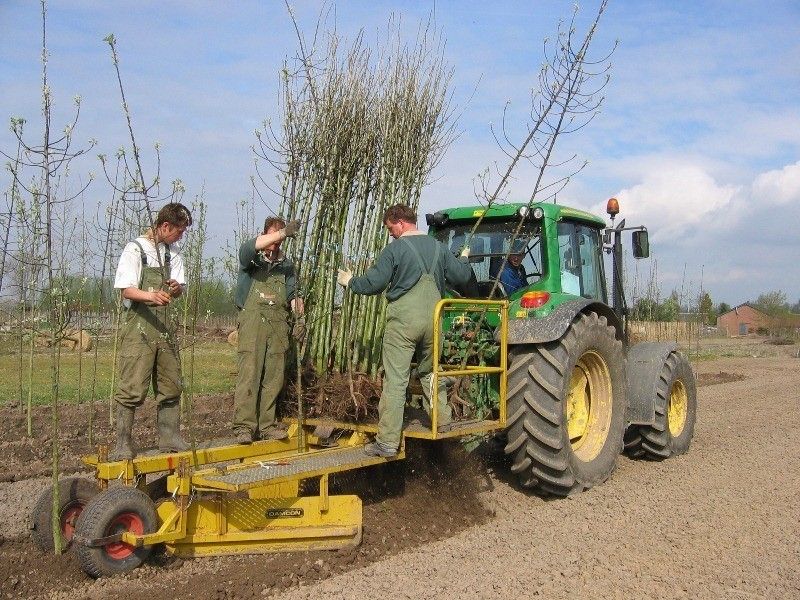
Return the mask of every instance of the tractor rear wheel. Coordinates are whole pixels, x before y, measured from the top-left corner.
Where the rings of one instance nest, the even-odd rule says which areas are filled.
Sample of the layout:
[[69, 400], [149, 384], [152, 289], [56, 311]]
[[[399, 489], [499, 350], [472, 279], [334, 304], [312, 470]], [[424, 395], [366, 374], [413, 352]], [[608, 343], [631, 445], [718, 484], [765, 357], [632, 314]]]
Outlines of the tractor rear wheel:
[[683, 454], [688, 451], [693, 435], [696, 418], [697, 405], [695, 381], [691, 367], [685, 356], [678, 352], [671, 352], [664, 361], [656, 385], [655, 410], [655, 419], [653, 425], [638, 425], [639, 444], [637, 449], [643, 456], [652, 460], [663, 460], [671, 456]]
[[[58, 485], [59, 509], [59, 519], [64, 548], [70, 547], [78, 517], [88, 502], [99, 492], [99, 488], [95, 481], [79, 477], [70, 477], [59, 480]], [[52, 518], [54, 485], [50, 485], [40, 495], [31, 513], [31, 535], [34, 543], [41, 551], [51, 553], [54, 549]]]
[[[138, 535], [155, 532], [159, 523], [153, 501], [143, 492], [135, 488], [126, 486], [117, 486], [99, 494], [85, 507], [77, 522], [77, 534], [82, 542], [98, 539], [129, 531]], [[142, 564], [151, 553], [152, 546], [135, 547], [119, 540], [100, 546], [92, 547], [82, 543], [76, 543], [76, 551], [81, 568], [88, 574], [95, 578], [113, 575], [130, 571]]]
[[606, 318], [595, 313], [579, 314], [566, 333], [558, 340], [543, 344], [516, 347], [511, 353], [508, 388], [508, 442], [504, 450], [512, 459], [511, 469], [518, 477], [521, 485], [558, 496], [565, 496], [587, 489], [606, 480], [614, 469], [623, 444], [626, 398], [625, 362], [622, 343], [616, 337], [616, 329], [608, 324]]

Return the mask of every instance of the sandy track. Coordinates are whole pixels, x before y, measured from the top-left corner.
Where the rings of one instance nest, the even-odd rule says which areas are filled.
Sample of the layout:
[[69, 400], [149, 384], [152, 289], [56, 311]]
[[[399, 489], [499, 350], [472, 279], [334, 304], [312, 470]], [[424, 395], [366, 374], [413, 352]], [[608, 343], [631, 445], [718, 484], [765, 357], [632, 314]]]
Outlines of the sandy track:
[[[2, 535], [8, 539], [0, 548], [0, 560], [20, 565], [0, 582], [0, 597], [102, 598], [121, 593], [132, 599], [168, 595], [197, 598], [258, 597], [279, 593], [280, 598], [431, 598], [443, 595], [455, 598], [506, 598], [518, 595], [562, 598], [589, 595], [596, 598], [800, 598], [800, 510], [795, 499], [800, 486], [800, 360], [789, 358], [730, 358], [698, 364], [700, 373], [741, 373], [745, 380], [699, 388], [699, 417], [691, 453], [662, 463], [633, 461], [621, 456], [617, 472], [605, 485], [567, 500], [544, 500], [508, 485], [504, 471], [484, 468], [475, 480], [475, 491], [493, 516], [479, 519], [469, 493], [443, 494], [448, 479], [418, 479], [405, 493], [427, 494], [425, 502], [406, 502], [397, 498], [365, 507], [365, 544], [348, 558], [326, 553], [277, 558], [233, 557], [148, 565], [122, 578], [94, 582], [79, 574], [72, 558], [40, 556], [30, 543], [21, 539], [20, 514], [25, 514], [45, 479], [29, 479], [0, 485]], [[413, 531], [414, 515], [431, 509], [438, 496], [448, 503], [441, 533]], [[460, 501], [469, 506], [473, 524], [452, 524]], [[415, 539], [393, 554], [393, 539], [401, 531]], [[385, 516], [404, 521], [403, 528], [390, 530]]]
[[543, 501], [499, 483], [483, 498], [497, 513], [494, 520], [451, 538], [280, 596], [286, 599], [333, 597], [360, 598], [433, 598], [443, 594], [459, 598], [508, 598], [520, 595], [554, 598], [594, 597], [599, 598], [800, 598], [800, 512], [796, 497], [800, 487], [800, 362], [795, 359], [730, 359], [701, 364], [699, 369], [747, 373], [744, 381], [700, 388], [698, 425], [690, 454], [661, 463], [643, 463], [622, 458], [615, 476], [603, 486], [564, 501]]

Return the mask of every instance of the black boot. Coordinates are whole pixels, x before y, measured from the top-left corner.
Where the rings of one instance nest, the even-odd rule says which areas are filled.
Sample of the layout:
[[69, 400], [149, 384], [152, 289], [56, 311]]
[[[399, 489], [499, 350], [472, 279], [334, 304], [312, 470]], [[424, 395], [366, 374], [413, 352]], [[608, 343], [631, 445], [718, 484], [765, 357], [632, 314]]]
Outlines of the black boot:
[[182, 439], [179, 430], [180, 408], [178, 399], [161, 402], [158, 406], [159, 451], [164, 452], [178, 452], [187, 451], [192, 448], [187, 442]]
[[135, 412], [135, 408], [125, 406], [118, 403], [116, 413], [116, 421], [117, 435], [116, 446], [110, 457], [110, 460], [127, 460], [136, 457], [136, 451], [131, 439], [132, 430]]

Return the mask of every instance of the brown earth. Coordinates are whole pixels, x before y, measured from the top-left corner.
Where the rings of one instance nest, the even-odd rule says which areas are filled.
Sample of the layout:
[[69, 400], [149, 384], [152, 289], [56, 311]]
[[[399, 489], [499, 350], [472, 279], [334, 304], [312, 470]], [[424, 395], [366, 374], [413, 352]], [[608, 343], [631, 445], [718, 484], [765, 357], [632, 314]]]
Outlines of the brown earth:
[[[800, 485], [800, 363], [791, 350], [737, 344], [730, 357], [697, 363], [699, 410], [694, 442], [689, 454], [660, 463], [619, 458], [617, 472], [603, 485], [567, 500], [545, 500], [514, 487], [504, 462], [489, 452], [466, 456], [458, 446], [414, 445], [402, 472], [371, 469], [355, 472], [335, 482], [336, 492], [358, 493], [364, 501], [364, 542], [352, 551], [178, 560], [159, 553], [141, 568], [124, 576], [94, 582], [81, 573], [71, 553], [58, 557], [40, 553], [27, 538], [27, 517], [37, 496], [48, 482], [50, 443], [43, 432], [32, 441], [23, 440], [24, 422], [13, 409], [0, 409], [0, 476], [0, 598], [102, 598], [120, 595], [147, 599], [164, 595], [194, 598], [240, 598], [274, 596], [285, 598], [431, 598], [435, 597], [506, 598], [515, 596], [625, 598], [800, 598], [800, 518], [795, 497]], [[61, 449], [64, 472], [83, 472], [77, 455], [87, 451], [87, 408], [63, 407]], [[230, 397], [199, 398], [194, 417], [197, 439], [213, 438], [229, 426]], [[154, 443], [153, 406], [146, 406], [137, 414], [136, 437]], [[95, 436], [108, 438], [108, 409], [98, 404]], [[44, 408], [35, 412], [35, 432], [45, 431], [50, 414]]]

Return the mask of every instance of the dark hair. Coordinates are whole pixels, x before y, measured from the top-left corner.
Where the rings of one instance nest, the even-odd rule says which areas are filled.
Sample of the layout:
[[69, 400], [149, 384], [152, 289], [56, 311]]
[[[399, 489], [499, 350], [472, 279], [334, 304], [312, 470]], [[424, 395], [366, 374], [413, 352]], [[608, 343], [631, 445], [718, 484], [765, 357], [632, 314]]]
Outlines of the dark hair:
[[403, 204], [397, 204], [390, 206], [385, 210], [382, 221], [384, 224], [388, 222], [395, 223], [399, 221], [402, 221], [416, 225], [417, 221], [417, 215], [415, 209]]
[[282, 219], [278, 217], [270, 217], [265, 220], [263, 232], [262, 233], [266, 234], [271, 228], [275, 228], [280, 229], [285, 228], [286, 222]]
[[159, 210], [155, 223], [155, 228], [158, 228], [161, 224], [167, 223], [181, 227], [188, 227], [192, 225], [192, 217], [188, 208], [182, 204], [178, 203], [168, 203]]

